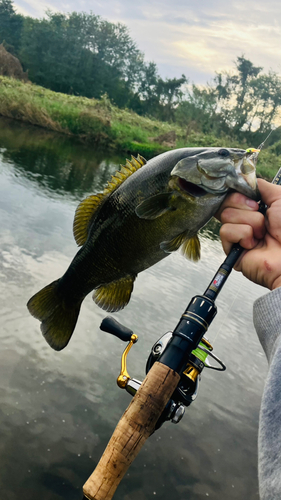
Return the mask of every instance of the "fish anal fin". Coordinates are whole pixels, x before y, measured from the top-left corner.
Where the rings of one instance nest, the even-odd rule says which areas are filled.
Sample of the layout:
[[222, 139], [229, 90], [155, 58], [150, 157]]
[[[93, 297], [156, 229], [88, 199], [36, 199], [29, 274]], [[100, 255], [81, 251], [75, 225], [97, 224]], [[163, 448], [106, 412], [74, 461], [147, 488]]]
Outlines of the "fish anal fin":
[[87, 240], [89, 224], [91, 220], [93, 215], [99, 206], [104, 196], [103, 194], [99, 193], [98, 194], [90, 196], [83, 200], [78, 206], [76, 210], [74, 219], [73, 228], [73, 232], [75, 240], [78, 246], [83, 245]]
[[93, 295], [93, 299], [98, 306], [105, 310], [109, 312], [114, 312], [123, 309], [128, 303], [130, 299], [133, 288], [135, 276], [127, 276], [117, 281], [116, 281], [100, 286], [94, 291]]

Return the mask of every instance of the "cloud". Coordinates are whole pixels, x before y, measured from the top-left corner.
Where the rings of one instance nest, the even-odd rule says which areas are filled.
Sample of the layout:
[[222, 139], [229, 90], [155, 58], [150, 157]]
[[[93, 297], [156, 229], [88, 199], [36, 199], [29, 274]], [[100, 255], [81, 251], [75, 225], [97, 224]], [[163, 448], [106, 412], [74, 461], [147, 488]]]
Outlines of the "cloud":
[[271, 69], [281, 73], [280, 62], [281, 58], [280, 37], [281, 25], [279, 0], [268, 0], [266, 4], [261, 0], [230, 0], [226, 2], [222, 0], [172, 0], [139, 0], [135, 2], [128, 0], [80, 0], [63, 2], [59, 0], [50, 0], [46, 3], [33, 0], [17, 0], [16, 6], [33, 16], [43, 16], [47, 8], [64, 12], [79, 11], [92, 12], [112, 22], [120, 22], [128, 26], [131, 36], [148, 61], [153, 60], [157, 65], [162, 77], [178, 77], [183, 73], [197, 83], [203, 83], [202, 78], [211, 79], [218, 70], [228, 70], [234, 67], [234, 62], [237, 57], [243, 54], [256, 65], [264, 67], [265, 71]]
[[25, 1], [21, 0], [19, 1], [14, 3], [16, 11], [21, 14], [27, 16], [37, 17], [40, 18], [44, 17], [45, 13], [48, 9], [54, 12], [60, 11], [61, 9], [55, 6], [57, 5], [51, 1], [50, 3], [48, 2], [44, 2], [40, 3], [36, 0], [27, 0]]
[[[265, 25], [248, 25], [247, 29], [239, 30], [237, 25], [232, 22], [221, 23], [219, 31], [215, 22], [206, 27], [196, 26], [191, 27], [188, 33], [177, 33], [171, 46], [170, 53], [176, 55], [177, 59], [182, 59], [189, 62], [194, 66], [205, 71], [211, 72], [223, 68], [228, 70], [233, 64], [233, 59], [244, 53], [246, 57], [252, 58], [255, 64], [264, 66], [268, 69], [276, 65], [276, 61], [281, 60], [281, 48], [279, 43], [277, 44], [279, 36], [278, 30], [275, 30]], [[276, 49], [273, 53], [272, 46], [276, 38]]]

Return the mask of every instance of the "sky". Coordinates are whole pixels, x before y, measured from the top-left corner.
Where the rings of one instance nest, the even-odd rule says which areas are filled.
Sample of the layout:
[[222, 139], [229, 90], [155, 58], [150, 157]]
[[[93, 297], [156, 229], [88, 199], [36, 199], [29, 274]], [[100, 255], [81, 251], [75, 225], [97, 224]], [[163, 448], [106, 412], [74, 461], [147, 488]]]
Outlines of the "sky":
[[162, 78], [180, 77], [184, 73], [190, 83], [205, 84], [211, 81], [217, 71], [230, 71], [234, 69], [237, 57], [243, 55], [255, 65], [263, 67], [266, 73], [271, 70], [281, 75], [281, 5], [280, 0], [106, 0], [49, 0], [45, 1], [31, 0], [16, 0], [14, 4], [17, 12], [39, 18], [43, 18], [47, 9], [67, 13], [72, 11], [94, 13], [111, 22], [124, 24], [129, 28], [130, 34], [137, 46], [145, 55], [145, 61], [155, 61]]

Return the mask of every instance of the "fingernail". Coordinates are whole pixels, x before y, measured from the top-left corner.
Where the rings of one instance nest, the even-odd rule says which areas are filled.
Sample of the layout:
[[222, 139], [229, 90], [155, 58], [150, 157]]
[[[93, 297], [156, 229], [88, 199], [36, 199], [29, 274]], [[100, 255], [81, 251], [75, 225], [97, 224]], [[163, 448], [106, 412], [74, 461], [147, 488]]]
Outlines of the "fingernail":
[[254, 200], [247, 198], [246, 201], [246, 206], [247, 204], [250, 208], [254, 208], [258, 209], [259, 206], [257, 202]]

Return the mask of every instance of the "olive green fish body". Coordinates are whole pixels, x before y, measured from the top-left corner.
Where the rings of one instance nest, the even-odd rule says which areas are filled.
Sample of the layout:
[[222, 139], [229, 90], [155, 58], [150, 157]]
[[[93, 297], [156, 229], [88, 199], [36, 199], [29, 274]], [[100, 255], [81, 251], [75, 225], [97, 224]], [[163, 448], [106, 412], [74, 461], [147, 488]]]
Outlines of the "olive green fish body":
[[102, 194], [94, 195], [81, 202], [77, 209], [74, 222], [74, 236], [80, 248], [63, 277], [43, 289], [30, 299], [28, 306], [31, 313], [41, 321], [41, 329], [46, 339], [54, 349], [60, 350], [67, 344], [75, 327], [82, 301], [88, 293], [95, 289], [93, 298], [98, 305], [107, 311], [115, 311], [124, 307], [130, 299], [135, 279], [138, 273], [150, 267], [181, 247], [186, 256], [199, 259], [199, 241], [196, 235], [198, 231], [216, 212], [230, 189], [235, 189], [253, 198], [257, 196], [255, 173], [245, 150], [214, 148], [185, 148], [165, 153], [147, 162], [140, 156], [129, 161], [112, 178]]
[[[118, 280], [127, 275], [134, 276], [168, 256], [168, 253], [161, 249], [160, 244], [167, 239], [172, 240], [188, 227], [189, 210], [186, 210], [185, 224], [179, 224], [175, 213], [171, 212], [164, 216], [161, 225], [155, 220], [149, 221], [141, 220], [134, 214], [124, 219], [124, 226], [114, 227], [114, 216], [111, 221], [113, 228], [110, 232], [110, 225], [104, 224], [103, 232], [97, 236], [93, 235], [74, 258], [70, 266], [69, 270], [61, 280], [61, 291], [63, 286], [70, 291], [70, 300], [85, 296], [92, 290], [102, 284]], [[190, 237], [195, 236], [199, 226], [189, 228]], [[203, 219], [202, 226], [207, 221]]]
[[[153, 265], [168, 255], [159, 245], [164, 241], [171, 240], [185, 231], [190, 238], [196, 235], [199, 229], [214, 215], [225, 197], [225, 193], [215, 196], [211, 194], [205, 193], [204, 200], [187, 195], [178, 188], [178, 195], [174, 201], [172, 200], [173, 207], [160, 217], [153, 219], [144, 219], [137, 216], [136, 209], [142, 201], [163, 193], [172, 193], [171, 172], [178, 160], [204, 151], [205, 148], [185, 148], [185, 149], [167, 153], [153, 159], [127, 179], [123, 184], [106, 199], [97, 212], [91, 223], [87, 240], [83, 248], [85, 259], [89, 258], [91, 262], [92, 289], [101, 284], [117, 280], [128, 273], [136, 275], [143, 270]], [[75, 257], [71, 265], [77, 268], [81, 262], [80, 255], [78, 264]], [[80, 277], [80, 270], [76, 272]], [[207, 206], [209, 210], [203, 210]], [[96, 256], [94, 261], [92, 255]]]

